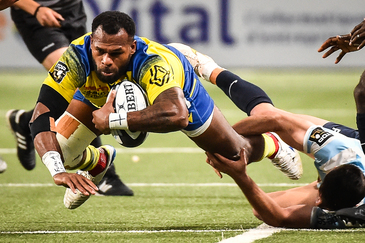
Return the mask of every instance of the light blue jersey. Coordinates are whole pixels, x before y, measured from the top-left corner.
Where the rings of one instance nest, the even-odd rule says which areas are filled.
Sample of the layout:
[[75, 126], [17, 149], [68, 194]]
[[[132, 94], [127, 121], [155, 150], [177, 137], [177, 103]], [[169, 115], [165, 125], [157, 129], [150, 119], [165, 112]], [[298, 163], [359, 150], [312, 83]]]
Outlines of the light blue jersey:
[[313, 126], [308, 129], [304, 138], [303, 148], [304, 147], [304, 152], [313, 154], [315, 158], [314, 164], [322, 181], [327, 173], [334, 168], [340, 165], [347, 164], [352, 164], [358, 167], [365, 174], [365, 156], [359, 140], [345, 136], [341, 134], [320, 126]]

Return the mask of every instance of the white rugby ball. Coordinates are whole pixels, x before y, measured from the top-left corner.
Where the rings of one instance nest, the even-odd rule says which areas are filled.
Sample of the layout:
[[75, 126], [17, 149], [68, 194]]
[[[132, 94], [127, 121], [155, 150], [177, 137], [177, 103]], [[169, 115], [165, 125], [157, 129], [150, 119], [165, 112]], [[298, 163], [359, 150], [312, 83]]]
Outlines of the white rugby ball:
[[[116, 113], [119, 113], [120, 110], [125, 110], [126, 112], [139, 111], [145, 109], [149, 105], [148, 101], [147, 96], [142, 88], [137, 84], [128, 80], [124, 80], [119, 84], [111, 89], [116, 89], [116, 94], [114, 102], [114, 108]], [[142, 144], [148, 136], [148, 132], [143, 132], [139, 131], [133, 132], [127, 129], [127, 130], [112, 129], [111, 133], [118, 143], [126, 147], [136, 147]]]

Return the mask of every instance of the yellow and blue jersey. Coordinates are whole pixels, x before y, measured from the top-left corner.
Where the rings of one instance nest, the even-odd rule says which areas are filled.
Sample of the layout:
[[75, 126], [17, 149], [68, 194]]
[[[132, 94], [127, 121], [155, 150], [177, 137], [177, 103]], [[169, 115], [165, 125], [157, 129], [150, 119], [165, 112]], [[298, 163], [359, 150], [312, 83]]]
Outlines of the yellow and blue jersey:
[[[189, 111], [189, 126], [184, 130], [191, 131], [195, 130], [200, 127], [210, 118], [213, 111], [214, 103], [203, 87], [189, 62], [181, 53], [171, 46], [160, 44], [142, 37], [135, 36], [136, 44], [136, 51], [127, 67], [126, 74], [112, 84], [103, 83], [97, 76], [95, 72], [91, 53], [90, 42], [90, 38], [91, 32], [73, 41], [56, 64], [50, 69], [49, 74], [44, 83], [60, 93], [69, 103], [73, 97], [91, 104], [96, 107], [100, 107], [105, 104], [107, 96], [110, 91], [111, 87], [119, 83], [125, 79], [138, 83], [145, 91], [151, 105], [160, 93], [168, 89], [174, 87], [182, 88]], [[77, 90], [77, 95], [73, 96]]]

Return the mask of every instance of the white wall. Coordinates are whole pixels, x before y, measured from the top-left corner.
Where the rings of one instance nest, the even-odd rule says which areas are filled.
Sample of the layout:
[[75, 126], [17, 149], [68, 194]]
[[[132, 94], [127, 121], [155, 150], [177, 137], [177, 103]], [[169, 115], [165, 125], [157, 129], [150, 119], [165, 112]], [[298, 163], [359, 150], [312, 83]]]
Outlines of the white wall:
[[[138, 35], [162, 42], [180, 42], [189, 44], [199, 50], [212, 56], [217, 62], [226, 67], [333, 67], [334, 60], [337, 55], [326, 59], [321, 58], [322, 54], [316, 52], [319, 47], [329, 36], [349, 33], [355, 25], [361, 22], [365, 16], [364, 7], [364, 2], [360, 0], [343, 1], [339, 0], [309, 0], [305, 1], [293, 0], [162, 0], [84, 0], [88, 16], [88, 25], [89, 27], [94, 16], [104, 10], [116, 9], [127, 12], [134, 18], [137, 24]], [[15, 29], [9, 15], [9, 9], [0, 13], [0, 67], [39, 67], [39, 65], [29, 53]], [[365, 62], [365, 50], [345, 56], [339, 65], [344, 66], [362, 66]]]

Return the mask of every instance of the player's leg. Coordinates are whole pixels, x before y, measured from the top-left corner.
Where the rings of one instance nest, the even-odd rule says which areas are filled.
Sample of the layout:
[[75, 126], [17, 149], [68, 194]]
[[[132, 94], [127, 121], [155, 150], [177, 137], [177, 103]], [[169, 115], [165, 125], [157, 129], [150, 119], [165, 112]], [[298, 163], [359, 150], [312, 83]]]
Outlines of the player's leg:
[[274, 107], [272, 107], [263, 113], [258, 113], [257, 115], [251, 116], [241, 120], [232, 126], [240, 134], [244, 136], [264, 133], [267, 132], [274, 132], [278, 134], [284, 141], [292, 147], [300, 151], [303, 151], [303, 140], [308, 128], [314, 124], [300, 116]]
[[363, 150], [365, 151], [365, 70], [361, 75], [359, 83], [357, 85], [354, 90], [354, 95], [357, 111], [356, 121], [359, 134], [359, 138], [362, 145]]
[[[193, 67], [197, 75], [217, 85], [235, 104], [239, 108], [248, 115], [253, 115], [260, 114], [259, 111], [271, 111], [274, 107], [271, 100], [268, 96], [262, 89], [255, 85], [242, 79], [238, 76], [218, 66], [213, 59], [185, 45], [177, 43], [172, 43], [171, 45], [183, 53]], [[266, 141], [274, 140], [274, 145], [270, 147], [275, 147], [273, 156], [269, 156], [274, 165], [291, 178], [296, 179], [300, 178], [302, 171], [301, 160], [298, 152], [286, 144], [276, 135], [272, 134], [269, 138], [265, 135], [263, 135]]]
[[[92, 112], [97, 108], [92, 105], [81, 93], [82, 92], [77, 91], [74, 96], [74, 98], [68, 108], [67, 111], [88, 128], [96, 135], [100, 135], [98, 130], [96, 130], [94, 125], [92, 122]], [[102, 179], [99, 184], [99, 190], [98, 194], [108, 196], [133, 196], [134, 194], [132, 190], [121, 181], [120, 177], [116, 174], [115, 168], [112, 163], [107, 170], [104, 177]], [[102, 147], [102, 143], [100, 137], [94, 137], [88, 142], [92, 141], [90, 148], [95, 147]]]
[[234, 159], [238, 159], [241, 148], [245, 148], [248, 156], [249, 162], [258, 161], [262, 158], [264, 147], [264, 140], [261, 136], [257, 136], [248, 138], [244, 138], [234, 131], [217, 107], [215, 107], [212, 116], [211, 121], [209, 125], [203, 133], [192, 136], [190, 134], [190, 138], [200, 147], [204, 150], [213, 153], [218, 153], [227, 158]]
[[[115, 149], [111, 145], [106, 145], [96, 148], [90, 144], [100, 133], [94, 126], [92, 122], [92, 113], [95, 109], [87, 104], [77, 99], [73, 99], [65, 112], [56, 122], [57, 140], [61, 149], [64, 160], [64, 165], [66, 169], [78, 169], [77, 173], [86, 177], [98, 185], [104, 176], [107, 170], [112, 163], [116, 155]], [[79, 191], [75, 194], [67, 187], [64, 199], [64, 203], [67, 208], [72, 209], [79, 207], [82, 204], [91, 196], [89, 195], [84, 195]]]
[[[23, 10], [12, 8], [11, 11], [11, 15], [16, 27], [28, 49], [35, 59], [40, 63], [44, 63], [47, 70], [56, 62], [63, 52], [68, 46], [70, 42], [63, 34], [62, 32], [53, 28], [49, 28], [41, 26], [35, 17], [25, 13]], [[24, 168], [31, 171], [35, 166], [35, 156], [34, 147], [29, 128], [29, 122], [33, 114], [33, 110], [28, 111], [20, 110], [8, 110], [6, 117], [12, 131], [16, 138], [17, 146], [17, 156]]]
[[[219, 110], [215, 107], [213, 102], [202, 86], [202, 84], [198, 81], [194, 87], [195, 97], [200, 97], [197, 99], [188, 99], [187, 101], [189, 112], [189, 116], [191, 119], [188, 126], [183, 131], [202, 148], [207, 151], [213, 153], [218, 153], [228, 158], [233, 158], [238, 155], [241, 148], [245, 147], [248, 156], [249, 162], [258, 161], [265, 157], [277, 156], [284, 166], [285, 170], [288, 169], [288, 164], [292, 165], [293, 168], [285, 172], [290, 178], [298, 179], [301, 175], [301, 166], [297, 167], [298, 163], [301, 165], [300, 157], [298, 155], [293, 149], [286, 145], [287, 150], [283, 148], [284, 143], [279, 141], [276, 137], [272, 136], [262, 135], [259, 132], [257, 137], [247, 137], [243, 138], [234, 131]], [[288, 158], [290, 161], [283, 161], [283, 158]], [[261, 143], [261, 145], [257, 145], [257, 143]], [[286, 154], [283, 156], [279, 154]], [[290, 152], [288, 157], [288, 152]]]
[[60, 48], [55, 50], [47, 55], [46, 57], [42, 62], [42, 64], [46, 70], [50, 70], [50, 69], [58, 60], [67, 49], [68, 48], [68, 44], [67, 46], [63, 47]]
[[0, 173], [3, 173], [7, 168], [7, 164], [0, 156]]
[[[115, 165], [115, 163], [112, 163], [109, 167], [101, 181], [98, 186], [99, 190], [96, 195], [113, 196], [133, 196], [134, 194], [133, 190], [131, 189], [126, 185], [125, 185], [116, 172]], [[96, 138], [90, 143], [95, 147], [100, 147], [102, 146], [102, 142], [100, 136]]]

